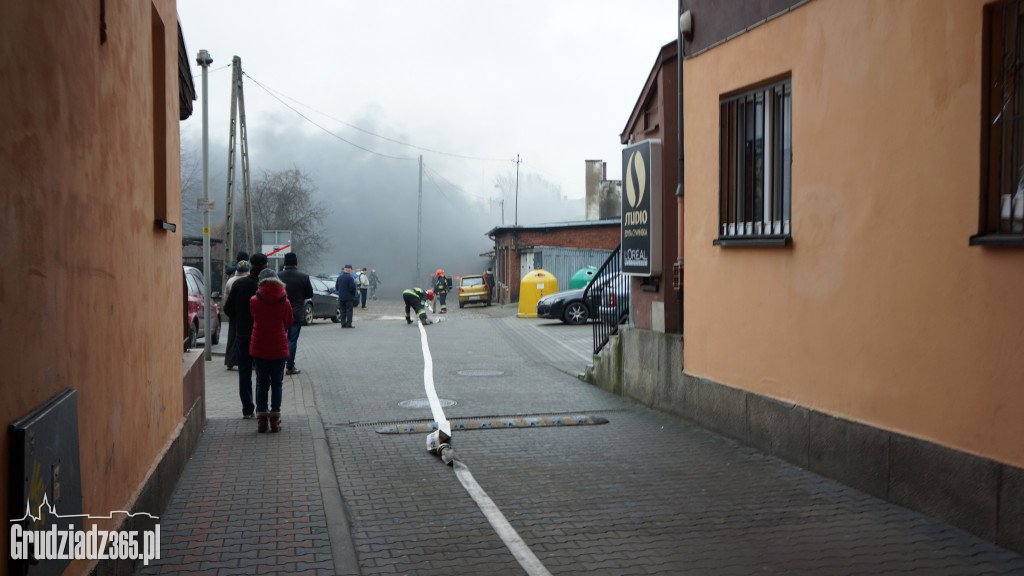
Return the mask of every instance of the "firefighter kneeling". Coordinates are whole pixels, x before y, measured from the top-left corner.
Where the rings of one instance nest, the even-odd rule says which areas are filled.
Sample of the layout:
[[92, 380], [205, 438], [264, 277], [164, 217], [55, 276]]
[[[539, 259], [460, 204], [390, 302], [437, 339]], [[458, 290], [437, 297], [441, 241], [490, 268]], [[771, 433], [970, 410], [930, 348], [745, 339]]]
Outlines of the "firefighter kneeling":
[[424, 325], [432, 324], [432, 322], [427, 316], [425, 308], [428, 301], [433, 300], [434, 296], [434, 292], [429, 290], [425, 292], [420, 288], [416, 287], [403, 291], [403, 299], [405, 303], [405, 318], [410, 325], [413, 321], [410, 315], [410, 310], [414, 310]]

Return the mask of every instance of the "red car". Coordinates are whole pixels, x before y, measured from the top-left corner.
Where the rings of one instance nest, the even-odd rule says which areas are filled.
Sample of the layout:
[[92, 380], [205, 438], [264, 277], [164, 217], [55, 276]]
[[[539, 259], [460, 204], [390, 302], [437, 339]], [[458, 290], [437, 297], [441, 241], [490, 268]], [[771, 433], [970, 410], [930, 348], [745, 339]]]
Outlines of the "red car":
[[[198, 339], [204, 337], [204, 303], [205, 285], [202, 272], [194, 267], [183, 266], [185, 280], [187, 286], [188, 308], [188, 316], [187, 337], [186, 348], [194, 348]], [[219, 343], [221, 325], [219, 309], [215, 301], [211, 300], [212, 317], [211, 322], [211, 344], [215, 345]]]

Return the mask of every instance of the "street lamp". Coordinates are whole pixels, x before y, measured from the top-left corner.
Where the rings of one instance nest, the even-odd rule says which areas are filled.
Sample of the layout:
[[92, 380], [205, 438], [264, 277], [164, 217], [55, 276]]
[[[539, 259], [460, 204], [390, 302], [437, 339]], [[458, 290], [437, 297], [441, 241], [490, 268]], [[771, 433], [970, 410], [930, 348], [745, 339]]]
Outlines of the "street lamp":
[[210, 361], [212, 357], [211, 342], [211, 307], [210, 280], [211, 276], [210, 263], [210, 223], [209, 182], [208, 155], [208, 67], [214, 61], [206, 49], [199, 51], [197, 62], [202, 69], [202, 160], [203, 182], [203, 198], [201, 202], [201, 209], [203, 213], [203, 257], [204, 303], [204, 355], [206, 361]]

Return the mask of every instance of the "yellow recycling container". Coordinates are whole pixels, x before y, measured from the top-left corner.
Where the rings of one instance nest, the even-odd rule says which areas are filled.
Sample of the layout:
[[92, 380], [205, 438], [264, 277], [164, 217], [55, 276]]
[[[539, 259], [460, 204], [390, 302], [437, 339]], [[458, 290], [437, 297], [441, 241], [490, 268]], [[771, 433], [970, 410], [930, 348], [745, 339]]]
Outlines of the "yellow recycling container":
[[522, 278], [520, 286], [518, 317], [529, 318], [537, 318], [536, 307], [541, 297], [559, 291], [557, 279], [553, 274], [541, 269], [537, 269], [528, 273]]

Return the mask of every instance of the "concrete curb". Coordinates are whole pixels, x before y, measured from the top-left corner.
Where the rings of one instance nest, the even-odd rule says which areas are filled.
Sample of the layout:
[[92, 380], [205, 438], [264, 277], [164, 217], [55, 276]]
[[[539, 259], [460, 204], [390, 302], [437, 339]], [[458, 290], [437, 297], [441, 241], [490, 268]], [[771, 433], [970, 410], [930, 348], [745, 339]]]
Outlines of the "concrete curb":
[[359, 576], [360, 572], [356, 551], [352, 540], [348, 514], [344, 504], [322, 421], [316, 406], [315, 397], [309, 377], [300, 378], [302, 395], [312, 436], [317, 469], [334, 566], [335, 574], [341, 576]]

